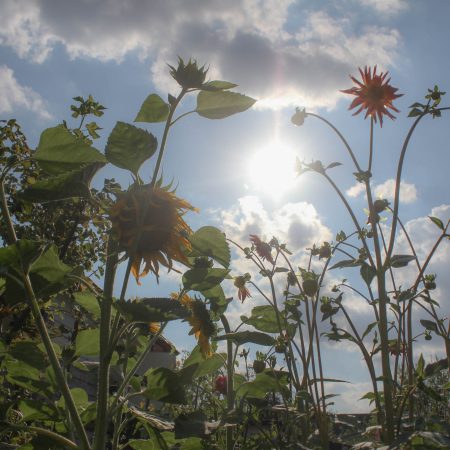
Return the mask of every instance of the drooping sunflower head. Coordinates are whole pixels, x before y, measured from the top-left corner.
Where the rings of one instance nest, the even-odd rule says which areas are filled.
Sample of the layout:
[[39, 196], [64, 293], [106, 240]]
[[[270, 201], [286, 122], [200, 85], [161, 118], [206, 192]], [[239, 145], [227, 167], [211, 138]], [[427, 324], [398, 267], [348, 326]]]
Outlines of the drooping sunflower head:
[[215, 327], [204, 302], [200, 300], [191, 298], [189, 295], [184, 293], [180, 295], [177, 293], [172, 293], [171, 296], [174, 300], [178, 300], [184, 307], [190, 310], [191, 314], [186, 320], [190, 324], [191, 328], [190, 335], [194, 335], [198, 342], [203, 358], [207, 358], [212, 355], [212, 351], [210, 342], [210, 338], [215, 334]]
[[382, 126], [384, 114], [394, 120], [395, 116], [388, 109], [398, 112], [400, 111], [393, 106], [392, 102], [404, 94], [397, 94], [398, 88], [394, 88], [390, 83], [390, 78], [387, 78], [388, 72], [382, 72], [378, 74], [376, 65], [372, 69], [366, 66], [363, 71], [360, 67], [359, 71], [361, 75], [361, 82], [351, 75], [350, 78], [357, 85], [349, 89], [343, 90], [340, 92], [356, 96], [348, 109], [359, 108], [353, 115], [359, 114], [361, 111], [366, 110], [365, 118], [371, 116], [376, 123], [378, 117], [380, 122], [380, 126]]
[[[135, 185], [128, 191], [120, 195], [110, 211], [110, 216], [113, 229], [116, 234], [121, 250], [125, 250], [132, 261], [132, 272], [139, 284], [139, 277], [145, 276], [150, 270], [158, 277], [160, 264], [172, 270], [173, 260], [186, 264], [188, 262], [185, 252], [191, 248], [188, 237], [191, 232], [190, 228], [183, 219], [184, 214], [190, 210], [196, 210], [186, 201], [179, 198], [172, 192], [162, 187], [146, 185]], [[143, 261], [146, 265], [141, 273], [141, 267]]]

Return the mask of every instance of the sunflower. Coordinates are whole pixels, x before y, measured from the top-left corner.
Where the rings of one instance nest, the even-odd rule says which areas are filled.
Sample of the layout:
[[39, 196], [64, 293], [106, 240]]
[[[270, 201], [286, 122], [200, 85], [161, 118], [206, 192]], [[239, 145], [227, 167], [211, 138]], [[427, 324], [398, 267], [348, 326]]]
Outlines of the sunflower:
[[171, 296], [173, 299], [177, 300], [186, 308], [190, 310], [191, 316], [186, 319], [191, 326], [190, 335], [194, 335], [198, 342], [203, 358], [207, 358], [212, 355], [212, 351], [209, 339], [215, 333], [215, 328], [205, 304], [201, 300], [193, 299], [188, 294], [182, 294], [181, 297], [176, 293], [172, 293]]
[[388, 72], [377, 74], [377, 67], [375, 66], [371, 69], [366, 66], [363, 71], [360, 67], [359, 71], [361, 75], [362, 81], [358, 81], [355, 77], [350, 76], [351, 80], [358, 85], [349, 89], [343, 90], [340, 92], [356, 96], [348, 109], [359, 108], [353, 115], [359, 114], [362, 110], [367, 109], [365, 117], [371, 116], [376, 123], [379, 118], [381, 127], [383, 122], [383, 116], [385, 115], [394, 120], [395, 116], [388, 110], [390, 109], [396, 112], [400, 111], [393, 106], [392, 102], [404, 94], [396, 94], [398, 89], [389, 84], [390, 78], [387, 79]]
[[[189, 263], [184, 251], [192, 249], [188, 237], [192, 231], [183, 219], [183, 215], [189, 210], [197, 210], [186, 201], [177, 197], [174, 193], [165, 188], [147, 185], [134, 185], [128, 192], [120, 194], [115, 204], [110, 211], [112, 227], [117, 236], [121, 249], [127, 252], [132, 261], [131, 271], [139, 285], [139, 278], [146, 275], [149, 271], [153, 272], [158, 280], [160, 264], [171, 270], [174, 260], [185, 264]], [[143, 260], [145, 264], [144, 270], [140, 272]]]

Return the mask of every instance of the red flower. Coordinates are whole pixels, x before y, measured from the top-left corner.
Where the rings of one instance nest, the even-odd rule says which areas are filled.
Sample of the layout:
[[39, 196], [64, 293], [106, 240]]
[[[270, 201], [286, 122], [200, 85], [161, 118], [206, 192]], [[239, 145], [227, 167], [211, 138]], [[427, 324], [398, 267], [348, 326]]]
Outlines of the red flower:
[[400, 111], [392, 105], [393, 100], [402, 96], [404, 94], [395, 94], [399, 90], [389, 84], [390, 78], [386, 79], [388, 72], [377, 74], [377, 67], [373, 66], [373, 74], [371, 69], [366, 66], [363, 71], [359, 69], [363, 81], [358, 81], [354, 76], [349, 77], [358, 85], [340, 92], [356, 96], [348, 109], [359, 108], [353, 115], [359, 114], [362, 110], [367, 109], [365, 117], [371, 116], [376, 123], [378, 117], [381, 127], [383, 122], [383, 114], [393, 119], [396, 117], [388, 110], [388, 108], [398, 113]]
[[255, 247], [255, 249], [259, 257], [263, 260], [267, 259], [267, 261], [274, 265], [274, 261], [271, 254], [271, 248], [269, 244], [265, 242], [261, 241], [259, 237], [255, 235], [250, 235], [250, 240]]
[[227, 377], [223, 375], [219, 375], [215, 380], [214, 386], [214, 390], [219, 393], [225, 395], [227, 394]]
[[249, 291], [245, 285], [248, 280], [249, 279], [245, 276], [236, 276], [234, 282], [234, 286], [238, 288], [238, 298], [243, 302], [247, 297], [251, 297], [251, 295]]

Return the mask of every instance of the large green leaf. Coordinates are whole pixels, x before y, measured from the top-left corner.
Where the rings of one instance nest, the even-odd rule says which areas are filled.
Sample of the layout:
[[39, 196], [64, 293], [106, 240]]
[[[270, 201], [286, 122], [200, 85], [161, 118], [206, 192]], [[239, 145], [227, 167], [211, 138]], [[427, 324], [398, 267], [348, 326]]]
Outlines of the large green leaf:
[[186, 397], [184, 387], [181, 378], [179, 374], [167, 368], [161, 368], [150, 369], [146, 374], [147, 380], [147, 386], [145, 391], [143, 394], [147, 399], [161, 401], [168, 403], [186, 404]]
[[35, 295], [39, 298], [54, 294], [74, 283], [74, 281], [66, 276], [73, 270], [71, 268], [60, 261], [57, 252], [56, 246], [50, 246], [38, 257], [36, 257], [42, 249], [41, 244], [34, 241], [28, 241], [22, 240], [17, 243], [0, 250], [0, 269], [5, 273], [11, 275], [6, 278], [5, 298], [10, 305], [25, 301], [25, 293], [23, 285], [21, 281], [21, 271], [28, 266], [28, 271]]
[[197, 97], [197, 105], [196, 112], [201, 116], [211, 119], [221, 119], [237, 113], [242, 112], [252, 107], [256, 100], [244, 95], [224, 90], [219, 91], [201, 91]]
[[214, 340], [231, 340], [240, 345], [247, 343], [252, 343], [265, 346], [269, 346], [274, 345], [275, 339], [271, 336], [265, 333], [256, 331], [242, 331], [240, 332], [228, 333], [224, 335], [218, 336]]
[[92, 292], [88, 291], [84, 291], [82, 292], [78, 292], [73, 294], [76, 303], [77, 303], [84, 309], [94, 317], [92, 318], [100, 318], [100, 306], [96, 296]]
[[41, 135], [39, 144], [33, 157], [44, 171], [51, 175], [57, 175], [62, 173], [80, 169], [85, 166], [94, 163], [100, 163], [104, 164], [108, 161], [101, 153], [85, 141], [76, 137], [61, 125], [53, 128], [46, 129]]
[[130, 170], [132, 173], [137, 174], [142, 163], [151, 157], [155, 152], [157, 148], [157, 139], [150, 133], [144, 130], [123, 122], [118, 121], [111, 133], [105, 149], [105, 153], [108, 161], [118, 167]]
[[205, 256], [210, 257], [226, 268], [228, 268], [230, 263], [230, 250], [224, 234], [217, 228], [210, 226], [205, 226], [196, 231], [189, 239], [192, 246], [192, 250], [189, 256], [195, 257], [198, 256]]
[[27, 187], [23, 192], [19, 193], [19, 197], [24, 200], [36, 203], [42, 203], [76, 197], [88, 198], [91, 196], [90, 189], [90, 184], [95, 173], [105, 164], [101, 163], [95, 163], [73, 170], [72, 170], [43, 179], [39, 180], [35, 183]]
[[143, 323], [148, 322], [160, 322], [181, 319], [185, 318], [190, 315], [189, 311], [180, 304], [182, 303], [170, 298], [144, 298], [131, 301], [124, 300], [115, 302], [114, 307], [131, 322], [139, 322]]
[[57, 420], [59, 416], [56, 408], [49, 404], [41, 401], [27, 399], [25, 400], [21, 400], [18, 405], [20, 410], [23, 415], [22, 419], [23, 421], [36, 420]]
[[258, 330], [266, 332], [273, 333], [280, 332], [277, 321], [275, 312], [272, 306], [268, 305], [263, 305], [261, 306], [257, 306], [253, 308], [251, 313], [251, 317], [246, 320], [246, 324], [252, 325], [254, 327]]
[[98, 328], [94, 329], [89, 329], [83, 330], [78, 333], [76, 338], [75, 351], [75, 355], [80, 356], [97, 356], [100, 351], [100, 336], [99, 329]]
[[236, 395], [240, 397], [254, 398], [258, 398], [262, 399], [266, 396], [268, 392], [279, 392], [282, 387], [285, 383], [285, 377], [278, 377], [278, 381], [276, 378], [276, 374], [266, 370], [267, 371], [257, 374], [254, 380], [241, 384], [237, 390]]
[[215, 353], [209, 357], [204, 360], [200, 353], [201, 358], [199, 363], [194, 372], [192, 377], [196, 378], [212, 374], [218, 371], [225, 363], [226, 357], [225, 353]]
[[204, 268], [194, 268], [184, 273], [182, 279], [184, 287], [187, 289], [199, 291], [204, 291], [209, 290], [220, 284], [228, 274], [229, 270], [225, 269], [213, 268], [208, 269]]
[[145, 100], [142, 105], [134, 121], [135, 122], [140, 122], [153, 123], [162, 122], [166, 120], [168, 116], [170, 107], [161, 97], [156, 94], [150, 94]]
[[[83, 389], [78, 387], [70, 389], [76, 408], [78, 412], [81, 413], [85, 411], [89, 407], [90, 403], [88, 399], [88, 393]], [[65, 400], [63, 396], [61, 396], [56, 405], [62, 408], [65, 408]]]

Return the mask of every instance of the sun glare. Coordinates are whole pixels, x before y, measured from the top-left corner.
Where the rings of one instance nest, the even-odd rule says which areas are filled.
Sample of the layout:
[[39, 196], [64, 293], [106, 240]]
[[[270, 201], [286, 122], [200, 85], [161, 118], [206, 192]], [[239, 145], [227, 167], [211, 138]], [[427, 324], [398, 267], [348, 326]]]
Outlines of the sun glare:
[[295, 154], [289, 150], [281, 142], [273, 142], [252, 155], [249, 162], [249, 178], [251, 183], [251, 187], [259, 191], [261, 191], [274, 197], [279, 197], [286, 192], [293, 186], [296, 175], [295, 172]]

